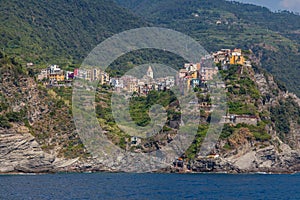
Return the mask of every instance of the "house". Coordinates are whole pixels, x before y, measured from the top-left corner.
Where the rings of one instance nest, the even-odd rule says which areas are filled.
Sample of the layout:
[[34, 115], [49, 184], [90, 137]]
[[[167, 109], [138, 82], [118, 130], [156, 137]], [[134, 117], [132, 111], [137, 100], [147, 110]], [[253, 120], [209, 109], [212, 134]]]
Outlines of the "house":
[[113, 86], [115, 91], [120, 92], [121, 92], [121, 91], [124, 87], [124, 80], [117, 78], [112, 78], [110, 81], [111, 86]]
[[223, 65], [229, 64], [229, 60], [231, 52], [231, 50], [229, 49], [223, 49], [220, 51], [218, 51], [212, 54], [213, 55], [214, 63], [221, 63]]
[[188, 72], [194, 72], [198, 70], [200, 70], [201, 66], [200, 63], [194, 63], [196, 64], [192, 63], [186, 63], [185, 62], [184, 67]]
[[48, 79], [52, 82], [57, 82], [64, 81], [65, 79], [64, 71], [60, 69], [61, 68], [57, 65], [51, 65], [46, 69], [47, 73], [47, 79]]
[[92, 69], [92, 74], [91, 79], [92, 81], [96, 80], [100, 80], [99, 79], [101, 71], [100, 69], [94, 68], [96, 69]]
[[188, 71], [185, 69], [180, 69], [179, 72], [179, 78], [183, 78], [187, 75]]
[[244, 56], [242, 54], [242, 50], [240, 49], [233, 49], [235, 50], [231, 53], [230, 62], [231, 65], [236, 64], [240, 65], [244, 65], [246, 60]]
[[55, 81], [60, 82], [65, 80], [65, 76], [63, 72], [64, 71], [62, 71], [58, 73], [54, 73], [48, 74], [48, 79], [51, 81]]
[[191, 79], [190, 82], [190, 86], [193, 88], [201, 86], [200, 85], [200, 79]]
[[218, 68], [216, 67], [203, 67], [200, 72], [201, 78], [203, 82], [211, 80], [215, 79], [214, 78], [214, 76], [218, 74]]
[[179, 168], [183, 168], [184, 166], [184, 162], [182, 158], [178, 158], [174, 160], [176, 161], [173, 162], [174, 167]]
[[258, 121], [259, 121], [258, 117], [249, 115], [225, 115], [227, 116], [223, 116], [222, 123], [228, 123], [236, 125], [237, 124], [242, 124], [242, 123], [250, 125], [257, 125]]
[[243, 123], [251, 125], [257, 125], [258, 121], [258, 118], [256, 116], [242, 115], [238, 115], [237, 117], [236, 115], [235, 122], [236, 124], [240, 124]]
[[175, 86], [175, 78], [173, 76], [169, 76], [165, 78], [165, 82], [167, 88], [168, 86], [170, 88]]
[[41, 70], [40, 74], [38, 74], [37, 80], [41, 81], [48, 78], [47, 75], [47, 69], [42, 69], [44, 70]]
[[77, 68], [75, 69], [74, 70], [74, 76], [75, 78], [79, 76], [79, 69]]
[[31, 67], [34, 66], [34, 63], [31, 62], [26, 64], [27, 67]]
[[110, 77], [108, 73], [102, 71], [101, 73], [101, 77], [100, 82], [102, 84], [108, 84], [110, 80]]
[[140, 137], [134, 136], [132, 136], [130, 142], [131, 140], [131, 145], [134, 146], [138, 146], [141, 142], [142, 141]]
[[65, 80], [70, 80], [74, 79], [74, 73], [75, 72], [67, 71], [65, 73]]
[[62, 71], [58, 65], [51, 65], [47, 68], [48, 74], [52, 74], [59, 73]]

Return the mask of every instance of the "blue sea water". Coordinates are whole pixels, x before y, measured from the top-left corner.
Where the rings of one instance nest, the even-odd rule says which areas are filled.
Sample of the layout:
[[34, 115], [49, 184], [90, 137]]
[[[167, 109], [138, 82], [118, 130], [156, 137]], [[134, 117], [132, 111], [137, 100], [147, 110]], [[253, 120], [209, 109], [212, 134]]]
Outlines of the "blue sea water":
[[93, 174], [58, 174], [36, 175], [0, 175], [0, 199], [31, 199], [35, 200], [42, 199], [57, 199], [61, 200], [76, 199], [224, 199], [300, 199], [300, 174], [288, 175], [267, 175], [257, 174], [241, 175], [219, 174], [136, 174], [114, 173], [95, 173]]

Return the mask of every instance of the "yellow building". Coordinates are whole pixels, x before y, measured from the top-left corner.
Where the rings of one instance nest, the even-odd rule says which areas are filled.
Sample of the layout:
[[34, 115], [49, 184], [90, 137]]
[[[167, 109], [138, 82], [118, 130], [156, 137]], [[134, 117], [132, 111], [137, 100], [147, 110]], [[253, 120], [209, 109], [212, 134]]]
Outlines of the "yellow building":
[[105, 72], [101, 71], [99, 75], [99, 82], [101, 85], [108, 84], [110, 79], [109, 74]]
[[240, 55], [242, 54], [238, 52], [233, 52], [230, 59], [230, 64], [233, 64], [231, 65], [235, 64], [244, 65], [246, 60], [245, 60], [244, 56]]
[[64, 81], [65, 79], [65, 77], [63, 73], [51, 73], [53, 74], [49, 74], [48, 77], [49, 80], [55, 80], [59, 82], [60, 81]]
[[194, 80], [195, 79], [198, 78], [198, 72], [196, 71], [192, 72], [190, 74]]

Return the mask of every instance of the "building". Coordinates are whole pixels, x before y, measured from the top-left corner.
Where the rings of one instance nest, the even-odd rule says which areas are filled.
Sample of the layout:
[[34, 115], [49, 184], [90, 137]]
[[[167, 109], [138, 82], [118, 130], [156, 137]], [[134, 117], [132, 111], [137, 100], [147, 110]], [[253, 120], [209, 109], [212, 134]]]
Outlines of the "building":
[[29, 67], [33, 67], [34, 65], [34, 63], [30, 62], [31, 63], [27, 63], [26, 66]]
[[198, 70], [199, 71], [201, 67], [200, 63], [194, 63], [196, 64], [192, 63], [186, 63], [185, 65], [184, 63], [184, 67], [187, 71], [192, 72], [196, 72]]
[[52, 74], [59, 73], [62, 71], [58, 65], [51, 65], [47, 68], [48, 74]]
[[178, 158], [174, 160], [176, 161], [173, 162], [174, 167], [179, 168], [183, 168], [184, 166], [184, 160], [182, 158]]
[[190, 82], [190, 86], [191, 88], [195, 88], [200, 86], [200, 79], [191, 79]]
[[229, 64], [230, 60], [231, 50], [229, 49], [223, 49], [214, 53], [213, 54], [214, 63], [219, 63], [223, 65]]
[[201, 79], [204, 83], [206, 81], [213, 80], [214, 78], [214, 76], [218, 74], [218, 68], [216, 67], [202, 67], [200, 73]]
[[65, 76], [63, 72], [59, 72], [61, 73], [50, 74], [48, 75], [48, 79], [51, 81], [55, 81], [60, 82], [65, 80]]
[[37, 78], [38, 80], [42, 80], [47, 79], [52, 82], [60, 82], [65, 80], [65, 78], [64, 71], [60, 69], [61, 68], [57, 65], [51, 65], [46, 69], [41, 70], [41, 71]]
[[73, 80], [74, 78], [74, 72], [68, 71], [66, 71], [65, 74], [65, 80]]
[[183, 77], [187, 76], [188, 71], [185, 69], [180, 69], [179, 72], [179, 78], [185, 78]]
[[74, 70], [74, 77], [78, 77], [79, 75], [79, 69], [77, 68], [75, 69]]
[[44, 70], [41, 70], [40, 74], [38, 74], [37, 80], [41, 81], [47, 79], [48, 78], [47, 75], [47, 69], [42, 69]]
[[154, 76], [153, 71], [151, 66], [150, 65], [147, 71], [147, 76], [152, 79], [154, 78]]
[[142, 142], [141, 138], [136, 136], [132, 136], [130, 142], [131, 140], [131, 146], [137, 146]]
[[65, 80], [65, 76], [62, 70], [61, 72], [48, 74], [48, 76], [47, 76], [50, 81], [55, 81], [60, 82]]
[[236, 124], [240, 124], [244, 123], [245, 124], [254, 125], [256, 126], [259, 120], [256, 116], [246, 115], [225, 115], [227, 116], [223, 116], [223, 118], [222, 122], [224, 123], [228, 123], [236, 125]]
[[107, 84], [109, 84], [110, 80], [110, 78], [109, 74], [103, 71], [100, 71], [98, 79], [100, 84], [102, 85]]
[[233, 64], [244, 65], [246, 60], [244, 56], [242, 54], [242, 50], [240, 49], [235, 49], [232, 53], [230, 59], [230, 64], [233, 65]]

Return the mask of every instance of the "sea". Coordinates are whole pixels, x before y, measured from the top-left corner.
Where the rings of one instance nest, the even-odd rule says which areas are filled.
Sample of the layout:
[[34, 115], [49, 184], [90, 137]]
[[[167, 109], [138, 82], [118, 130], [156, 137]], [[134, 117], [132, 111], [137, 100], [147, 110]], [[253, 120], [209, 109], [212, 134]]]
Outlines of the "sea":
[[0, 199], [42, 200], [55, 199], [59, 200], [104, 199], [173, 199], [171, 200], [180, 199], [231, 199], [229, 200], [238, 199], [272, 199], [276, 200], [285, 199], [300, 199], [300, 174], [281, 175], [261, 174], [164, 174], [159, 174], [151, 173], [145, 174], [111, 173], [65, 173], [61, 174], [25, 175], [0, 175]]

